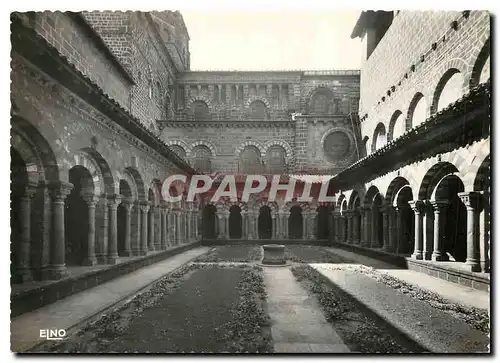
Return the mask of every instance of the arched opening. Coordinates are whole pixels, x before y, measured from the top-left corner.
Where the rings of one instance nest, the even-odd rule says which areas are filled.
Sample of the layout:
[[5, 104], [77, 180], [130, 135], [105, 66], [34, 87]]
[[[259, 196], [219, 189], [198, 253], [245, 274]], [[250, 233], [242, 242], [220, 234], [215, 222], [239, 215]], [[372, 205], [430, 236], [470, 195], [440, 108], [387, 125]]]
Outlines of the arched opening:
[[11, 251], [10, 255], [11, 261], [10, 269], [11, 273], [11, 284], [22, 283], [22, 277], [18, 272], [18, 267], [20, 267], [20, 256], [22, 232], [21, 199], [25, 193], [25, 189], [28, 183], [28, 175], [25, 162], [17, 151], [12, 147], [10, 148], [11, 162], [10, 166], [11, 174], [11, 210], [10, 215], [11, 237]]
[[354, 213], [353, 218], [353, 229], [352, 233], [353, 239], [353, 243], [359, 243], [360, 241], [362, 228], [360, 208], [361, 207], [361, 203], [359, 198], [360, 197], [356, 198], [353, 204], [353, 209]]
[[204, 101], [198, 100], [194, 102], [193, 102], [191, 106], [191, 111], [195, 121], [201, 121], [208, 120], [209, 118], [209, 110], [208, 106]]
[[232, 239], [240, 239], [242, 236], [242, 223], [241, 208], [238, 206], [234, 205], [230, 207], [229, 213], [230, 211], [229, 218], [229, 238]]
[[396, 194], [394, 203], [397, 206], [396, 217], [400, 219], [396, 221], [396, 226], [398, 227], [396, 245], [396, 253], [400, 254], [409, 255], [414, 251], [414, 230], [415, 226], [414, 223], [415, 219], [413, 211], [408, 202], [413, 200], [413, 194], [409, 185], [404, 185]]
[[323, 240], [328, 239], [329, 235], [329, 216], [330, 214], [327, 206], [321, 206], [317, 208], [317, 238], [321, 240]]
[[451, 174], [443, 178], [436, 187], [435, 196], [435, 200], [443, 200], [448, 202], [445, 212], [445, 217], [443, 221], [443, 228], [442, 241], [443, 251], [449, 260], [453, 260], [465, 263], [467, 255], [467, 216], [466, 207], [458, 196], [458, 193], [465, 191], [463, 183], [458, 176]]
[[148, 211], [148, 221], [147, 219], [148, 226], [147, 231], [148, 229], [147, 236], [148, 246], [148, 250], [154, 250], [154, 239], [155, 217], [155, 196], [154, 191], [150, 188], [149, 187], [148, 194], [148, 200], [150, 207]]
[[329, 89], [325, 88], [318, 88], [314, 93], [311, 98], [310, 105], [310, 113], [318, 115], [327, 115], [336, 113], [337, 110], [335, 109], [333, 99], [334, 98], [332, 93]]
[[288, 223], [289, 239], [303, 239], [303, 221], [302, 208], [297, 205], [291, 208]]
[[286, 152], [284, 148], [278, 145], [274, 145], [268, 149], [266, 154], [267, 158], [267, 162], [268, 170], [269, 174], [283, 174], [286, 172], [285, 163], [285, 158]]
[[425, 121], [427, 117], [427, 103], [421, 92], [419, 92], [414, 96], [412, 102], [411, 100], [410, 106], [408, 111], [406, 131], [419, 125]]
[[383, 123], [379, 123], [376, 128], [374, 132], [371, 151], [372, 153], [379, 149], [385, 145], [387, 141], [386, 130], [385, 126]]
[[193, 149], [192, 153], [194, 154], [193, 167], [200, 172], [205, 173], [211, 173], [211, 166], [212, 152], [207, 146], [203, 145], [198, 145]]
[[271, 211], [270, 207], [266, 206], [262, 206], [259, 211], [258, 224], [258, 234], [260, 239], [271, 239], [272, 237], [272, 220]]
[[491, 39], [489, 38], [485, 43], [478, 56], [473, 68], [470, 83], [471, 88], [476, 86], [489, 80], [490, 78], [490, 65]]
[[380, 194], [376, 194], [373, 199], [372, 208], [372, 215], [373, 237], [374, 247], [383, 247], [383, 217], [381, 208], [382, 206], [382, 199]]
[[458, 100], [463, 94], [463, 88], [464, 80], [463, 75], [458, 69], [452, 68], [447, 71], [443, 76], [439, 82], [435, 92], [434, 97], [433, 112], [438, 112], [445, 108], [450, 104]]
[[204, 238], [209, 239], [214, 239], [217, 237], [216, 232], [216, 212], [217, 212], [216, 208], [213, 204], [209, 204], [204, 207], [203, 212], [203, 229], [202, 234]]
[[394, 112], [394, 113], [390, 120], [389, 124], [387, 141], [390, 142], [396, 139], [400, 136], [404, 134], [406, 130], [406, 124], [404, 120], [404, 116], [401, 111], [398, 110]]
[[266, 120], [267, 118], [267, 107], [265, 103], [261, 101], [257, 100], [250, 104], [250, 118], [254, 120]]
[[490, 167], [490, 157], [488, 156], [482, 163], [477, 173], [474, 183], [474, 191], [478, 192], [482, 194], [480, 209], [479, 222], [480, 248], [480, 258], [481, 270], [484, 272], [490, 272], [490, 202], [491, 172]]
[[88, 208], [87, 202], [83, 198], [84, 195], [94, 195], [94, 186], [91, 173], [83, 166], [78, 165], [69, 170], [69, 182], [73, 184], [73, 188], [65, 201], [65, 258], [67, 266], [83, 265], [88, 254], [88, 235], [89, 231]]
[[[131, 203], [132, 194], [131, 189], [129, 185], [125, 180], [121, 179], [119, 182], [119, 194], [123, 196], [122, 202], [119, 205], [117, 211], [117, 243], [118, 255], [121, 257], [127, 257], [130, 255], [130, 251], [127, 251], [126, 246], [126, 208], [125, 203]], [[128, 232], [130, 234], [130, 228]]]
[[186, 156], [186, 151], [181, 146], [177, 145], [170, 145], [169, 148], [180, 157], [183, 158], [187, 157]]
[[261, 173], [262, 169], [261, 160], [261, 156], [260, 152], [257, 147], [253, 146], [248, 146], [241, 152], [240, 157], [239, 168], [239, 172], [243, 174], [257, 174]]

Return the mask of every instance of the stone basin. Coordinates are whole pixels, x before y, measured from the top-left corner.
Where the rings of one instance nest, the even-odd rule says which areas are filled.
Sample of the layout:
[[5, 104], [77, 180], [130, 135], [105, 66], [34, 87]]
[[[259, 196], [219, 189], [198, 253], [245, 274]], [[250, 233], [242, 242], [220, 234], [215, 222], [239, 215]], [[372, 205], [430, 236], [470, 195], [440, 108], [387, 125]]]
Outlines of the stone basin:
[[263, 245], [264, 257], [263, 255], [262, 264], [265, 265], [286, 265], [285, 250], [285, 245], [273, 244]]

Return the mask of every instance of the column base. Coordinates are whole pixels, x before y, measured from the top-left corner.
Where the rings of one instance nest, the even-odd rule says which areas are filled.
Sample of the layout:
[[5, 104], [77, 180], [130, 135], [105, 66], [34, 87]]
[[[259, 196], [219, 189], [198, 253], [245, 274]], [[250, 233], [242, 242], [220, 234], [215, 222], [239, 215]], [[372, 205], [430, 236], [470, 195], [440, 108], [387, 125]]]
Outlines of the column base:
[[439, 254], [432, 253], [431, 258], [432, 261], [447, 261], [447, 256]]
[[132, 250], [131, 252], [131, 256], [142, 256], [142, 251], [140, 250]]
[[132, 257], [133, 255], [131, 251], [123, 251], [120, 256], [121, 257]]
[[96, 257], [87, 257], [89, 258], [85, 258], [82, 263], [83, 266], [93, 266], [97, 265], [97, 261]]
[[479, 262], [480, 261], [468, 260], [465, 263], [465, 264], [467, 268], [470, 272], [481, 272], [481, 266]]
[[111, 265], [115, 265], [119, 263], [119, 257], [117, 256], [110, 256], [109, 258], [108, 256], [107, 263]]
[[33, 274], [31, 269], [27, 267], [21, 267], [16, 270], [16, 272], [21, 281], [21, 283], [31, 282], [34, 281]]
[[412, 259], [417, 260], [423, 260], [423, 256], [421, 252], [416, 252], [416, 253], [414, 252], [411, 256]]
[[107, 264], [107, 256], [96, 256], [97, 258], [97, 263], [101, 265], [103, 265]]
[[69, 276], [69, 273], [66, 266], [64, 265], [54, 265], [42, 268], [41, 272], [41, 276], [42, 280], [59, 280]]
[[423, 255], [423, 260], [427, 260], [427, 261], [431, 260], [432, 253], [430, 252], [425, 252], [424, 250]]

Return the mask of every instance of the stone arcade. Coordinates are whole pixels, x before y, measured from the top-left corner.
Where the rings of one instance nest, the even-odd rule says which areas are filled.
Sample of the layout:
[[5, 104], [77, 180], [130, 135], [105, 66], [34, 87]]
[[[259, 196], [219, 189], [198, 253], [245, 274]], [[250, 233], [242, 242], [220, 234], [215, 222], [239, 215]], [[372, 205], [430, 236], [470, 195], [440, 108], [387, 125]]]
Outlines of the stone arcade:
[[[489, 277], [490, 133], [490, 15], [486, 12], [362, 12], [351, 37], [361, 39], [366, 52], [361, 70], [229, 72], [223, 71], [190, 71], [189, 36], [180, 12], [164, 12], [16, 13], [12, 15], [11, 131], [12, 225], [11, 249], [13, 290], [44, 280], [58, 280], [100, 265], [111, 265], [208, 240], [246, 239], [323, 241], [407, 257], [422, 268], [458, 269]], [[162, 197], [161, 184], [171, 174], [202, 174], [212, 175], [216, 186], [227, 174], [296, 175], [328, 180], [335, 203], [300, 202], [296, 199], [268, 201], [266, 192], [252, 196], [248, 202], [221, 200], [213, 205], [207, 197], [168, 203]]]

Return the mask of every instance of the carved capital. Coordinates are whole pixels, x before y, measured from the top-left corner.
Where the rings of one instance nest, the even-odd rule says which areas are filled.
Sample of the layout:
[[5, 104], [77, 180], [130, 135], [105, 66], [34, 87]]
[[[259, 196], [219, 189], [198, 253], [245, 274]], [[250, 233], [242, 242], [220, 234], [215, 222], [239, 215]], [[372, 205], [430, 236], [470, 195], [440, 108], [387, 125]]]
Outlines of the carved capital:
[[423, 201], [419, 200], [415, 200], [413, 201], [409, 201], [408, 203], [412, 209], [416, 214], [419, 214], [425, 211], [425, 204]]
[[449, 201], [445, 200], [433, 200], [435, 201], [430, 201], [430, 203], [435, 211], [439, 213], [440, 212], [444, 211], [447, 206], [449, 205]]
[[480, 202], [482, 197], [480, 193], [476, 192], [460, 192], [462, 193], [458, 193], [458, 196], [467, 208], [468, 209], [479, 209], [480, 207]]
[[70, 183], [60, 182], [49, 183], [48, 187], [51, 198], [56, 202], [62, 202], [70, 193], [73, 188], [73, 184]]
[[139, 205], [140, 209], [142, 213], [148, 213], [150, 208], [150, 206], [149, 202], [145, 201], [142, 201]]
[[116, 209], [121, 202], [122, 198], [123, 197], [119, 194], [112, 194], [107, 196], [108, 204], [108, 206], [112, 209]]
[[95, 207], [96, 203], [98, 202], [100, 198], [98, 196], [94, 195], [82, 195], [82, 199], [86, 202], [89, 207]]

